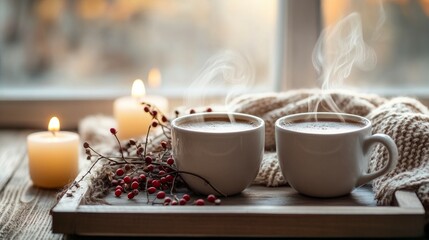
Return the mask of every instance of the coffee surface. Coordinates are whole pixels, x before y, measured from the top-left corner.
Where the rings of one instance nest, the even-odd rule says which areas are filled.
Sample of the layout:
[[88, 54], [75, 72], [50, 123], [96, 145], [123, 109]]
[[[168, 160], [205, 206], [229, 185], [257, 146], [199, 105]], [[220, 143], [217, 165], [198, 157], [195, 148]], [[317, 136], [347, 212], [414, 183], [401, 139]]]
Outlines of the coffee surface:
[[202, 121], [189, 122], [185, 122], [178, 125], [182, 128], [187, 129], [195, 131], [208, 132], [233, 132], [251, 129], [255, 127], [256, 125], [257, 124], [249, 121], [238, 121], [230, 122], [229, 120], [225, 119], [206, 119]]
[[332, 133], [340, 133], [354, 131], [362, 128], [366, 125], [364, 123], [351, 121], [347, 120], [342, 121], [337, 119], [322, 119], [317, 121], [313, 120], [302, 120], [291, 122], [285, 122], [280, 125], [286, 129], [295, 131], [299, 132], [310, 133], [319, 133], [323, 134]]

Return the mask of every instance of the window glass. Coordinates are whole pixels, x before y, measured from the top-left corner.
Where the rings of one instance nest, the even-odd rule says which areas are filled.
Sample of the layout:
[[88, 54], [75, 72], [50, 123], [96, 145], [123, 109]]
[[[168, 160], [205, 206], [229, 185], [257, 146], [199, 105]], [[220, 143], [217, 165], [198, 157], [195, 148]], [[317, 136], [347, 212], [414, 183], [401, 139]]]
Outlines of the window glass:
[[[207, 60], [225, 51], [231, 51], [246, 59], [251, 66], [254, 78], [254, 87], [264, 89], [272, 87], [272, 73], [277, 5], [276, 0], [189, 0], [185, 1], [165, 0], [39, 0], [32, 1], [19, 0], [0, 1], [0, 93], [4, 96], [25, 91], [29, 94], [36, 94], [40, 92], [48, 94], [73, 94], [81, 91], [93, 94], [103, 91], [118, 90], [128, 93], [133, 81], [138, 78], [142, 79], [148, 88], [175, 91], [180, 88], [190, 86], [204, 68]], [[149, 86], [148, 79], [150, 72], [155, 82]], [[220, 84], [220, 92], [227, 88]], [[155, 81], [160, 78], [161, 82]]]
[[[322, 9], [324, 25], [331, 30], [340, 22], [355, 12], [359, 17], [344, 24], [341, 30], [337, 30], [336, 37], [325, 35], [326, 62], [331, 68], [331, 82], [336, 81], [334, 76], [342, 74], [344, 82], [336, 82], [352, 88], [369, 89], [376, 91], [385, 92], [393, 91], [394, 93], [419, 92], [427, 94], [427, 90], [429, 86], [429, 32], [429, 0], [386, 0], [382, 1], [356, 0], [325, 0], [322, 5]], [[346, 71], [333, 73], [347, 64], [353, 64], [349, 77]], [[358, 59], [359, 50], [363, 55]], [[364, 42], [360, 42], [360, 35]]]

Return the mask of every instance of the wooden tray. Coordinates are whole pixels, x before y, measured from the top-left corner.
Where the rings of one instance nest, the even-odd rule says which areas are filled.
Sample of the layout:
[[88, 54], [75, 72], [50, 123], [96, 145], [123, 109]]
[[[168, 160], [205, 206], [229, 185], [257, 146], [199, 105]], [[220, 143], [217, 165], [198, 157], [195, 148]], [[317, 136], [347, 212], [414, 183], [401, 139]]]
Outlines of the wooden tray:
[[118, 199], [111, 194], [104, 199], [112, 205], [87, 205], [81, 204], [81, 200], [87, 191], [87, 183], [82, 182], [81, 186], [71, 197], [63, 196], [52, 211], [53, 233], [60, 233], [82, 235], [118, 236], [195, 236], [286, 237], [415, 237], [424, 235], [424, 209], [414, 192], [406, 191], [397, 191], [395, 195], [395, 206], [376, 206], [374, 199], [374, 194], [369, 186], [360, 187], [347, 196], [336, 198], [324, 199], [307, 197], [299, 194], [288, 186], [272, 188], [260, 186], [251, 186], [240, 195], [222, 199], [222, 205], [193, 206], [195, 205], [175, 206], [147, 205], [145, 200], [139, 194], [135, 200], [128, 200], [125, 195]]

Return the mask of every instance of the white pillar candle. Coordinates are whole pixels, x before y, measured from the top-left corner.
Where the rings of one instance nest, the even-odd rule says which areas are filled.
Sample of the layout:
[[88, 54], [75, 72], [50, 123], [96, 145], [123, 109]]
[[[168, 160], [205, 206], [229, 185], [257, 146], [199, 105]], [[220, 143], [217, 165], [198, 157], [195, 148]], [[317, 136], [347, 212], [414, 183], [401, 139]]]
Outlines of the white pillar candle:
[[48, 127], [49, 131], [32, 133], [27, 138], [27, 146], [29, 163], [30, 175], [34, 185], [45, 188], [59, 188], [63, 187], [74, 180], [77, 175], [79, 167], [79, 138], [78, 134], [71, 132], [60, 131], [59, 122], [58, 118], [53, 117], [50, 122]]
[[168, 100], [164, 97], [152, 95], [152, 96], [145, 95], [145, 88], [143, 82], [139, 79], [134, 81], [132, 88], [132, 96], [128, 96], [119, 98], [114, 101], [114, 107], [113, 112], [117, 123], [118, 137], [121, 140], [133, 138], [138, 138], [147, 135], [148, 127], [152, 122], [153, 118], [151, 114], [144, 111], [144, 106], [142, 102], [150, 104], [157, 107], [163, 114], [167, 114], [168, 108]]

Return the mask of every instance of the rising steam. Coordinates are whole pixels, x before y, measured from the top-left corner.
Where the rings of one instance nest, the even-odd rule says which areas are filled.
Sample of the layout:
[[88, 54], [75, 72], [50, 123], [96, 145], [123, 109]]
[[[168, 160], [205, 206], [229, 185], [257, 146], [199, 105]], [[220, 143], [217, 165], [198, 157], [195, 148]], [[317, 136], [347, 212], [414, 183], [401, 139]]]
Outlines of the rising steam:
[[[322, 92], [324, 93], [319, 102], [314, 107], [314, 111], [318, 110], [322, 102], [326, 110], [336, 112], [341, 112], [334, 102], [329, 92], [342, 86], [345, 80], [349, 77], [354, 66], [361, 70], [368, 71], [375, 67], [377, 60], [374, 49], [364, 42], [361, 18], [360, 14], [354, 12], [344, 18], [332, 27], [329, 27], [322, 31], [313, 51], [312, 58], [313, 64], [319, 75], [318, 79], [321, 83]], [[381, 5], [380, 17], [373, 35], [374, 39], [385, 19], [384, 15], [384, 11]]]
[[253, 67], [249, 60], [242, 55], [231, 51], [226, 51], [212, 56], [205, 64], [203, 69], [197, 77], [191, 84], [188, 89], [186, 98], [185, 99], [185, 106], [190, 108], [207, 105], [206, 99], [210, 92], [216, 89], [222, 91], [227, 88], [228, 93], [225, 102], [228, 103], [233, 98], [249, 89], [254, 84], [254, 74]]
[[320, 76], [319, 80], [322, 80], [322, 89], [328, 89], [341, 85], [348, 78], [353, 67], [354, 66], [366, 71], [370, 70], [375, 67], [376, 61], [376, 55], [374, 50], [366, 44], [363, 38], [361, 19], [360, 15], [357, 13], [352, 13], [340, 21], [332, 28], [325, 29], [321, 34], [315, 46], [313, 53], [313, 64]]

